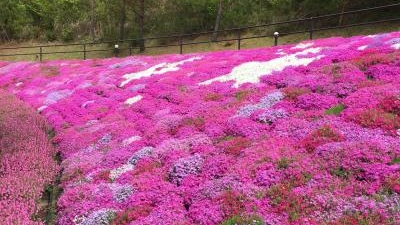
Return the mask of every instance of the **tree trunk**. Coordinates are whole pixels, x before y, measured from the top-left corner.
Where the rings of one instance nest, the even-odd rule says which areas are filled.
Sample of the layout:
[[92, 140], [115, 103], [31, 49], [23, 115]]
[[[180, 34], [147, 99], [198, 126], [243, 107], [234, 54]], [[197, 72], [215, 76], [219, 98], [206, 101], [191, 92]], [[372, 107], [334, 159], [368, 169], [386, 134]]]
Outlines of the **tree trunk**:
[[95, 10], [96, 4], [95, 0], [91, 0], [91, 19], [90, 24], [91, 22], [90, 27], [91, 25], [90, 30], [90, 35], [92, 40], [94, 40], [96, 35], [96, 25]]
[[120, 25], [119, 40], [123, 40], [125, 36], [125, 31], [126, 15], [126, 0], [122, 0], [121, 11]]
[[7, 38], [7, 32], [4, 28], [2, 24], [0, 24], [0, 42], [5, 41]]
[[7, 31], [3, 28], [2, 29], [0, 32], [0, 42], [3, 41], [10, 41], [8, 37]]
[[218, 32], [221, 19], [223, 6], [223, 0], [220, 0], [219, 3], [217, 14], [216, 20], [215, 22], [214, 31], [212, 39], [213, 42], [216, 42], [218, 38]]
[[141, 39], [140, 42], [140, 52], [144, 52], [145, 50], [145, 44], [143, 39], [144, 37], [144, 21], [145, 11], [144, 0], [138, 0], [140, 1], [139, 24], [139, 38]]
[[[341, 9], [341, 13], [344, 13], [346, 9], [348, 2], [347, 0], [342, 0]], [[343, 25], [344, 15], [340, 15], [339, 17], [338, 26], [342, 26]]]

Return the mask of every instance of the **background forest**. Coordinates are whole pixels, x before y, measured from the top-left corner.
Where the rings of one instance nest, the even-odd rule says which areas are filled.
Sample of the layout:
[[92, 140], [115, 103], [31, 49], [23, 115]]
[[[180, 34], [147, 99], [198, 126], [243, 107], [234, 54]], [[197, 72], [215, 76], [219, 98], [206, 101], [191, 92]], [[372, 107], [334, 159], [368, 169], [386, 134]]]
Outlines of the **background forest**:
[[[187, 33], [249, 25], [320, 15], [400, 2], [392, 0], [257, 0], [51, 0], [0, 0], [0, 42], [16, 40], [62, 41], [62, 42], [91, 40], [91, 41], [146, 37], [176, 33]], [[369, 13], [364, 17], [349, 16], [330, 19], [324, 22], [329, 25], [339, 25], [345, 22], [357, 22], [382, 17], [381, 13]], [[385, 11], [389, 15], [395, 15], [396, 11]]]

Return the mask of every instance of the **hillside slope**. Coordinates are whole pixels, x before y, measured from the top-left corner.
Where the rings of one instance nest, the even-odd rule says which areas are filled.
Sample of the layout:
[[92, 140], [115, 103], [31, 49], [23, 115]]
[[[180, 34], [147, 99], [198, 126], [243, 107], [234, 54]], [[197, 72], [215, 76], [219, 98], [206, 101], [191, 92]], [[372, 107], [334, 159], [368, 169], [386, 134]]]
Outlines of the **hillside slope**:
[[0, 89], [0, 224], [9, 225], [39, 225], [44, 224], [41, 220], [45, 218], [48, 211], [48, 206], [46, 201], [49, 193], [42, 192], [51, 185], [58, 172], [59, 168], [54, 160], [56, 154], [55, 150], [48, 139], [48, 135], [51, 128], [42, 117], [20, 100]]
[[79, 61], [67, 61], [0, 63], [0, 86], [12, 92], [41, 112], [55, 128], [57, 133], [55, 138], [63, 157], [62, 195], [59, 200], [59, 225], [133, 224], [269, 224], [400, 224], [400, 51], [400, 32], [379, 35], [325, 39], [293, 45], [238, 51], [230, 51], [196, 54]]

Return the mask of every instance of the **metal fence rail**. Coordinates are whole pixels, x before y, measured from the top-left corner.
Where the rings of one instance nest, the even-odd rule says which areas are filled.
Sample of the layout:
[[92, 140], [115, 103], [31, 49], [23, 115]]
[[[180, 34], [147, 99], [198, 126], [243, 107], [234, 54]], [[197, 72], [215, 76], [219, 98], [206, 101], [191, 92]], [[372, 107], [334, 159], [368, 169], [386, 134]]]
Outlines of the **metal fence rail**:
[[[208, 31], [186, 34], [173, 34], [165, 36], [151, 37], [140, 39], [129, 39], [110, 41], [92, 42], [68, 44], [40, 45], [34, 46], [12, 47], [0, 48], [0, 51], [9, 50], [31, 49], [35, 51], [30, 53], [0, 54], [0, 60], [2, 57], [21, 56], [35, 56], [38, 61], [42, 62], [45, 55], [59, 54], [78, 53], [82, 54], [82, 59], [87, 59], [88, 53], [95, 52], [111, 52], [117, 58], [122, 51], [128, 51], [131, 56], [134, 50], [140, 50], [140, 47], [134, 46], [133, 43], [144, 43], [147, 41], [152, 40], [173, 39], [178, 40], [178, 44], [164, 44], [145, 46], [146, 49], [156, 48], [179, 47], [179, 53], [182, 54], [185, 46], [191, 45], [217, 43], [220, 42], [237, 42], [237, 49], [241, 50], [241, 41], [246, 40], [260, 38], [265, 38], [269, 37], [274, 38], [274, 42], [275, 46], [278, 45], [279, 37], [296, 34], [307, 33], [309, 34], [309, 39], [312, 40], [315, 32], [321, 31], [363, 26], [383, 23], [400, 21], [400, 17], [357, 23], [335, 26], [315, 27], [315, 24], [326, 18], [337, 17], [351, 14], [356, 15], [361, 13], [381, 10], [396, 9], [400, 12], [400, 3], [386, 5], [337, 13], [299, 19], [283, 21], [272, 23], [226, 29], [218, 30], [220, 31]], [[305, 29], [296, 31], [286, 32], [279, 33], [278, 29], [272, 34], [257, 35], [246, 37], [242, 35], [244, 31], [256, 28], [264, 28], [290, 24], [303, 22], [303, 24]], [[235, 38], [222, 39], [190, 42], [185, 42], [184, 39], [188, 37], [213, 34], [214, 32], [221, 33], [227, 33], [234, 34]], [[54, 48], [57, 47], [78, 47], [82, 50], [60, 51], [43, 52], [44, 48]], [[103, 44], [115, 45], [114, 46], [101, 49], [96, 49], [88, 50], [88, 46], [102, 45]], [[120, 45], [128, 42], [129, 47], [125, 48], [121, 48]]]

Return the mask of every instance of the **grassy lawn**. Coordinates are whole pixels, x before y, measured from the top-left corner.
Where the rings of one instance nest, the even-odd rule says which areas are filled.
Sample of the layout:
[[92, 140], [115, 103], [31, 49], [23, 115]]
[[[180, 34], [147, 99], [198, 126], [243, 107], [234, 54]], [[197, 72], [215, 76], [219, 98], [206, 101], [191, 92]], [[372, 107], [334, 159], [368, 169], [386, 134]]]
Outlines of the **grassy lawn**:
[[[366, 35], [400, 30], [400, 23], [384, 23], [381, 24], [332, 30], [314, 32], [314, 39], [338, 36], [347, 37], [357, 35]], [[75, 46], [57, 46], [45, 47], [42, 49], [43, 55], [43, 60], [66, 59], [84, 59], [83, 45], [77, 45]], [[237, 41], [221, 41], [223, 42], [184, 45], [182, 53], [204, 52], [222, 50], [236, 50], [238, 45]], [[17, 49], [0, 49], [0, 55], [17, 54], [34, 54], [32, 55], [8, 56], [0, 56], [0, 60], [18, 61], [22, 60], [39, 61], [39, 56], [40, 48], [34, 46], [33, 48]], [[86, 51], [93, 51], [85, 53], [87, 58], [105, 58], [114, 57], [113, 44], [95, 44], [86, 46]], [[274, 37], [267, 37], [265, 38], [258, 38], [241, 40], [241, 49], [274, 46]], [[179, 46], [164, 47], [147, 48], [145, 52], [141, 53], [136, 49], [131, 50], [133, 55], [149, 55], [172, 54], [181, 52]], [[300, 34], [296, 34], [279, 37], [279, 44], [287, 44], [300, 42], [309, 38], [309, 33], [304, 33]], [[46, 45], [46, 44], [35, 42], [23, 42], [19, 43], [11, 43], [0, 45], [0, 48], [11, 47]], [[210, 40], [210, 35], [202, 35], [204, 36], [191, 37], [183, 41], [189, 43], [193, 42], [206, 41]], [[263, 32], [258, 30], [256, 31], [249, 31], [241, 36], [243, 38], [250, 37], [268, 33], [272, 33], [272, 31]], [[118, 56], [127, 56], [130, 54], [128, 42], [120, 45], [121, 50]], [[220, 39], [235, 39], [236, 36], [229, 34], [221, 34]], [[146, 42], [146, 46], [154, 46], [161, 45], [158, 41], [154, 40]], [[169, 44], [178, 44], [178, 41], [173, 41]], [[51, 53], [53, 52], [72, 52], [70, 53]], [[50, 43], [53, 44], [63, 44], [61, 43]]]

